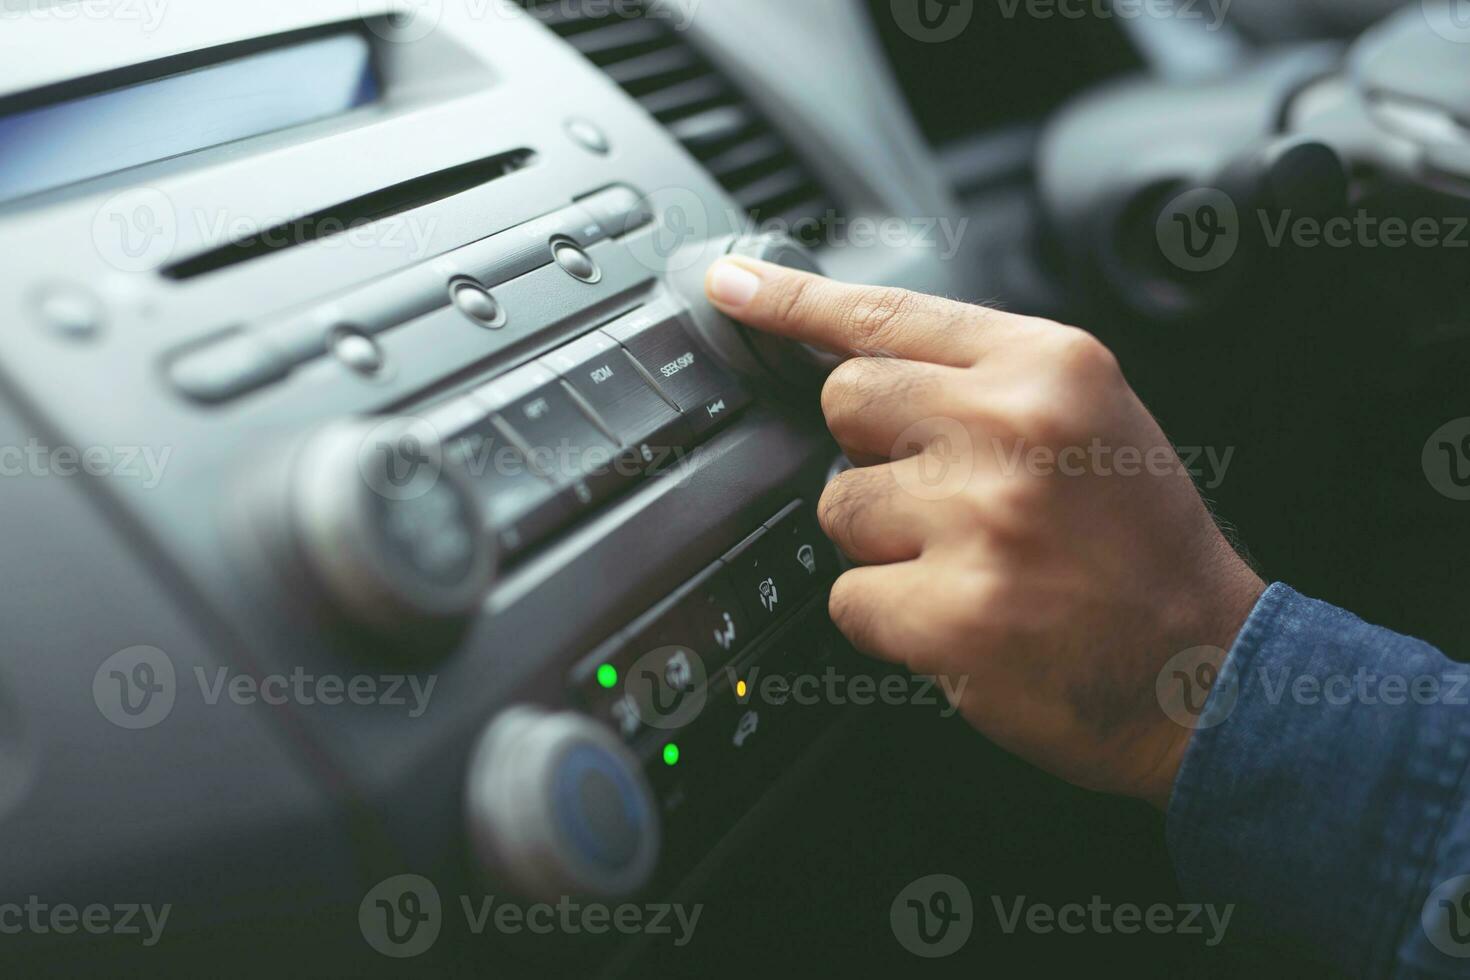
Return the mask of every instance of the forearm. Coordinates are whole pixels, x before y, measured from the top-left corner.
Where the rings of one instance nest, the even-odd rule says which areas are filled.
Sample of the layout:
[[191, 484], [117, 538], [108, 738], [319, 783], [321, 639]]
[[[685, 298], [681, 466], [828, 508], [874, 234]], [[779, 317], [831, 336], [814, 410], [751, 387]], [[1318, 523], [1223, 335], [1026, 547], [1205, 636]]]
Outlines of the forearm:
[[[1361, 975], [1464, 975], [1470, 962], [1440, 953], [1419, 919], [1432, 890], [1470, 870], [1470, 820], [1462, 798], [1470, 741], [1470, 672], [1426, 644], [1368, 625], [1351, 615], [1276, 585], [1263, 597], [1236, 641], [1203, 717], [1220, 723], [1194, 733], [1169, 808], [1169, 843], [1184, 890], [1215, 902], [1233, 902], [1264, 919], [1265, 926], [1308, 940], [1342, 968]], [[1438, 945], [1470, 957], [1470, 917], [1462, 917], [1457, 935], [1440, 934]], [[1438, 905], [1445, 892], [1430, 901], [1431, 915], [1460, 915], [1458, 910]], [[1234, 708], [1216, 711], [1234, 691]]]

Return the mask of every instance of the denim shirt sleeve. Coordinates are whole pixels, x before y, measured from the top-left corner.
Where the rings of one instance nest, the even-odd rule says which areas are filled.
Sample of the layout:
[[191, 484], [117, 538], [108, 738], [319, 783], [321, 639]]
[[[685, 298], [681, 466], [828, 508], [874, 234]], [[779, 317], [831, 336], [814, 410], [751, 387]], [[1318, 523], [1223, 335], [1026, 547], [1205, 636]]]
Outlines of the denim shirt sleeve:
[[1409, 977], [1470, 976], [1470, 811], [1464, 794], [1470, 743], [1470, 671], [1424, 643], [1381, 629], [1278, 584], [1267, 591], [1246, 623], [1215, 683], [1177, 779], [1168, 814], [1167, 838], [1180, 884], [1192, 899], [1237, 905], [1241, 920], [1305, 942], [1351, 975]]

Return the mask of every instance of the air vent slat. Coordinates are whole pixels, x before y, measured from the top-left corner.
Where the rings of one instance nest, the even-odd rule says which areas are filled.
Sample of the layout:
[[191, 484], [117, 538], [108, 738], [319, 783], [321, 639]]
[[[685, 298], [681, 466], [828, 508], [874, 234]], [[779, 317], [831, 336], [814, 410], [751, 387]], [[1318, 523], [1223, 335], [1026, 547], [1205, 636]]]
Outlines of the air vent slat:
[[641, 8], [599, 0], [520, 0], [520, 4], [564, 39], [634, 97], [688, 149], [757, 222], [778, 222], [811, 246], [819, 246], [839, 207], [788, 143], [683, 34]]
[[522, 4], [533, 17], [560, 34], [567, 34], [591, 28], [595, 28], [606, 18], [595, 11], [585, 11], [581, 4], [547, 0], [543, 3], [533, 0], [522, 0]]
[[567, 40], [582, 53], [598, 61], [602, 57], [623, 51], [663, 45], [670, 43], [667, 35], [660, 25], [646, 20], [634, 20], [610, 25], [599, 29], [571, 35]]
[[665, 122], [707, 107], [731, 96], [730, 91], [720, 79], [714, 76], [681, 83], [658, 92], [641, 96], [639, 100], [650, 113]]
[[699, 59], [687, 49], [671, 48], [643, 56], [604, 66], [604, 70], [620, 85], [630, 89], [647, 87], [649, 83], [661, 78], [670, 78], [699, 71], [701, 67]]
[[809, 177], [799, 166], [792, 165], [734, 191], [735, 199], [746, 209], [752, 211], [763, 211], [770, 208], [774, 202], [781, 202], [811, 185]]
[[824, 231], [837, 213], [833, 202], [824, 195], [801, 199], [776, 214], [765, 214], [766, 220], [773, 220], [782, 228], [789, 229], [791, 233], [809, 247], [817, 247], [823, 244]]
[[669, 128], [675, 137], [698, 156], [714, 152], [753, 130], [760, 123], [754, 113], [744, 106], [730, 105], [716, 108], [680, 119], [670, 124]]
[[707, 169], [723, 183], [737, 182], [752, 171], [764, 169], [768, 170], [780, 165], [793, 162], [789, 150], [781, 139], [772, 133], [740, 144], [704, 161]]

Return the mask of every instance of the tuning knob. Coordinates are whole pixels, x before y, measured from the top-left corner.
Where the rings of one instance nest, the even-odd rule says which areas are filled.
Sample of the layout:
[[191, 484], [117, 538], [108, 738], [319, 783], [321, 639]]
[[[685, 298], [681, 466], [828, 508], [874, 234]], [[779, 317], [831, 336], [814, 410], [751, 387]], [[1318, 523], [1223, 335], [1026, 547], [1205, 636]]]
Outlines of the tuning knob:
[[470, 844], [484, 872], [533, 900], [554, 901], [563, 896], [615, 899], [632, 894], [646, 884], [657, 862], [660, 834], [657, 805], [635, 757], [609, 729], [573, 712], [554, 714], [536, 708], [515, 707], [501, 714], [486, 730], [472, 756], [467, 780], [465, 813]]
[[[775, 375], [791, 384], [807, 386], [819, 383], [842, 360], [837, 355], [759, 332], [741, 328], [747, 343], [764, 366]], [[810, 251], [790, 236], [780, 233], [770, 233], [736, 239], [728, 254], [752, 258], [820, 275], [824, 272]]]
[[284, 485], [288, 548], [340, 614], [354, 624], [379, 632], [421, 637], [432, 627], [460, 626], [479, 610], [493, 578], [495, 559], [491, 536], [486, 534], [477, 499], [463, 474], [447, 462], [435, 430], [423, 420], [356, 420], [328, 426], [303, 442], [290, 460]]

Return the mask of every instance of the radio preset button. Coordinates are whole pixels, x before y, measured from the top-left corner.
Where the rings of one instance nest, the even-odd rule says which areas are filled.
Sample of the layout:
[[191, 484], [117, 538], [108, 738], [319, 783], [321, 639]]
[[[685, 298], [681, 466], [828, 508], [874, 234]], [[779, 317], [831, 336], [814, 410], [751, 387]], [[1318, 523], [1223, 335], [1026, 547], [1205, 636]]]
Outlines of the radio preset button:
[[648, 463], [667, 457], [669, 450], [686, 447], [692, 439], [679, 411], [652, 386], [622, 347], [605, 334], [595, 332], [545, 357], [542, 363], [557, 372], [590, 407], [625, 447], [631, 447], [639, 458]]
[[606, 155], [610, 152], [611, 146], [607, 137], [600, 127], [590, 121], [583, 118], [572, 118], [566, 122], [566, 131], [573, 140], [586, 149], [599, 155]]
[[101, 333], [104, 318], [101, 306], [90, 293], [68, 286], [50, 287], [37, 298], [36, 309], [45, 326], [57, 336], [72, 340], [89, 340]]
[[504, 309], [486, 289], [477, 282], [466, 279], [459, 279], [451, 282], [450, 287], [451, 296], [456, 307], [467, 317], [479, 325], [491, 329], [499, 329], [505, 325], [507, 319]]
[[697, 345], [676, 316], [667, 316], [667, 310], [651, 306], [604, 328], [604, 333], [621, 343], [655, 381], [666, 396], [678, 406], [697, 437], [718, 427], [750, 402], [749, 392], [703, 348]]
[[477, 396], [487, 400], [505, 426], [506, 435], [522, 447], [533, 468], [557, 487], [571, 490], [575, 504], [588, 506], [610, 493], [621, 480], [616, 464], [621, 448], [583, 411], [559, 377], [543, 364], [532, 364], [480, 389]]
[[381, 372], [386, 363], [386, 358], [381, 348], [375, 340], [355, 328], [342, 327], [333, 332], [331, 343], [333, 353], [342, 364], [358, 374], [369, 377], [376, 375]]
[[601, 280], [602, 274], [596, 263], [585, 250], [574, 242], [560, 239], [552, 244], [552, 254], [557, 264], [568, 274], [574, 278], [589, 284], [595, 284]]

